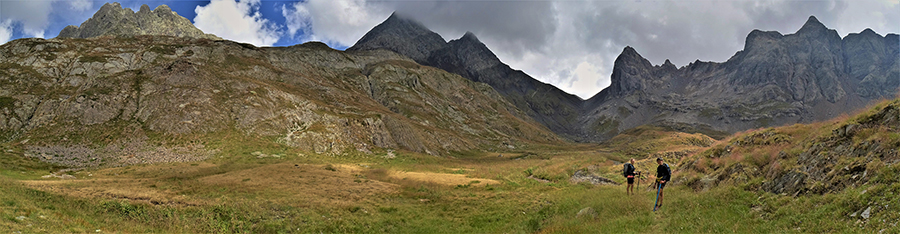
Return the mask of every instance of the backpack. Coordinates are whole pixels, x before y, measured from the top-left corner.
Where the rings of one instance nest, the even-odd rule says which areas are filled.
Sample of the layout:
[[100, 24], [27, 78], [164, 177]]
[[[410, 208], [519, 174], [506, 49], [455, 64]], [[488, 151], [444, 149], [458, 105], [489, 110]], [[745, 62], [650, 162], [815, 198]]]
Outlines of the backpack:
[[665, 168], [668, 176], [671, 177], [672, 175], [670, 166], [666, 163], [663, 164], [663, 165]]
[[633, 173], [634, 168], [632, 164], [628, 163], [625, 163], [624, 165], [623, 172], [623, 176], [625, 176], [627, 177], [629, 173]]

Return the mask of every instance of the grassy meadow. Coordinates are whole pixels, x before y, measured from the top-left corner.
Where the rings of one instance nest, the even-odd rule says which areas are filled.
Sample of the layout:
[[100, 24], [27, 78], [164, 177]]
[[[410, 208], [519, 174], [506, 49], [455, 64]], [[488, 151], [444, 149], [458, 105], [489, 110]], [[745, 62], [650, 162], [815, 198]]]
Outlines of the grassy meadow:
[[[634, 196], [626, 196], [620, 163], [631, 158], [639, 159], [638, 170], [653, 173], [656, 168], [651, 159], [664, 155], [678, 177], [679, 161], [736, 139], [732, 137], [719, 141], [697, 134], [676, 133], [654, 128], [645, 128], [601, 145], [533, 146], [504, 152], [459, 152], [451, 157], [438, 157], [402, 151], [385, 151], [332, 156], [312, 154], [278, 144], [273, 139], [257, 138], [236, 133], [228, 133], [169, 140], [201, 143], [218, 151], [205, 161], [87, 169], [64, 172], [76, 179], [41, 178], [62, 168], [23, 157], [20, 145], [0, 144], [0, 233], [405, 233], [798, 233], [896, 233], [900, 207], [896, 199], [900, 189], [896, 179], [882, 179], [883, 183], [820, 195], [790, 196], [761, 192], [751, 186], [755, 183], [724, 185], [701, 190], [680, 184], [668, 185], [663, 208], [653, 213], [655, 190], [649, 187], [650, 178], [643, 181]], [[895, 198], [871, 219], [862, 221], [850, 215], [878, 196]], [[617, 181], [620, 185], [596, 185], [570, 182], [569, 178], [579, 169]], [[811, 127], [789, 126], [795, 139], [809, 132], [827, 133], [827, 123]], [[771, 153], [765, 148], [707, 164], [752, 160], [755, 154]], [[884, 167], [879, 176], [887, 178], [900, 172], [897, 165]], [[594, 210], [579, 216], [578, 212], [587, 208]], [[686, 176], [697, 176], [693, 170]]]

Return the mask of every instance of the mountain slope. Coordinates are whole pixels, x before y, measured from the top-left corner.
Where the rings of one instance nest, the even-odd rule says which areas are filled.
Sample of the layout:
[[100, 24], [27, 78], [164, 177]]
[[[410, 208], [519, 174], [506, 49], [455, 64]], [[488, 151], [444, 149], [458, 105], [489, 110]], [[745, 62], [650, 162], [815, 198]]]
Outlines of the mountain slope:
[[104, 4], [93, 16], [79, 26], [70, 25], [66, 27], [60, 32], [58, 37], [75, 38], [87, 38], [101, 36], [125, 36], [148, 35], [165, 35], [169, 36], [203, 38], [215, 40], [221, 40], [221, 38], [211, 34], [206, 34], [197, 28], [187, 19], [179, 15], [164, 4], [151, 11], [147, 5], [142, 5], [138, 12], [134, 12], [128, 8], [122, 8], [118, 2]]
[[344, 52], [333, 50], [320, 43], [311, 43], [283, 48], [262, 48], [226, 41], [159, 36], [77, 39], [19, 39], [0, 46], [0, 83], [4, 88], [0, 93], [0, 137], [7, 142], [21, 142], [32, 156], [63, 164], [96, 165], [102, 162], [92, 157], [104, 158], [110, 163], [156, 162], [169, 160], [155, 152], [168, 152], [176, 158], [192, 155], [206, 155], [202, 143], [175, 144], [171, 139], [235, 131], [268, 138], [308, 152], [330, 155], [365, 154], [385, 149], [401, 149], [437, 155], [482, 148], [517, 147], [537, 142], [557, 142], [555, 135], [531, 120], [518, 118], [517, 110], [490, 87], [434, 68], [422, 66], [389, 51]]
[[436, 67], [462, 76], [474, 81], [488, 84], [513, 104], [529, 116], [558, 134], [574, 139], [581, 139], [580, 132], [576, 125], [582, 100], [551, 85], [539, 81], [518, 70], [514, 70], [499, 60], [494, 53], [490, 50], [471, 33], [467, 33], [459, 39], [448, 42], [416, 21], [394, 13], [386, 20], [372, 29], [347, 51], [363, 51], [377, 49], [386, 49], [409, 57], [420, 64]]

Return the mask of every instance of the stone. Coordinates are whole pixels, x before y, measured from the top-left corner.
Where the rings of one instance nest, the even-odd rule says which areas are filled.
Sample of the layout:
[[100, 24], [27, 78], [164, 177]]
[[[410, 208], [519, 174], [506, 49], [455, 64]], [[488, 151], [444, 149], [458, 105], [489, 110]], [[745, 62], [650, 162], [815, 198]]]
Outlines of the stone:
[[594, 218], [596, 218], [597, 214], [597, 212], [591, 207], [586, 207], [577, 212], [576, 217], [576, 218], [589, 217], [593, 219]]
[[588, 182], [594, 185], [601, 184], [605, 184], [618, 185], [619, 183], [603, 177], [595, 175], [583, 169], [575, 172], [570, 179], [570, 182], [575, 183]]
[[869, 219], [871, 214], [871, 206], [869, 206], [860, 214], [860, 218], [861, 217], [865, 219]]

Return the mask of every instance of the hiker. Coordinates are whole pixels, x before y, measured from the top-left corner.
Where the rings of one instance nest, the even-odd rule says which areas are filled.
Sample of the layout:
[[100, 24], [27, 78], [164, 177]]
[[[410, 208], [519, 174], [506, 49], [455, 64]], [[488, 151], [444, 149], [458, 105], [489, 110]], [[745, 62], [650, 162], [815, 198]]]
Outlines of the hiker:
[[662, 158], [657, 158], [656, 161], [658, 163], [657, 172], [658, 192], [657, 190], [658, 195], [657, 202], [654, 208], [654, 211], [660, 208], [663, 200], [663, 190], [666, 184], [670, 179], [671, 175], [671, 171], [669, 165], [664, 163]]
[[634, 186], [635, 169], [634, 165], [635, 161], [636, 160], [632, 158], [629, 163], [625, 163], [623, 172], [623, 176], [627, 178], [627, 187], [626, 192], [629, 196], [634, 194], [633, 190]]

